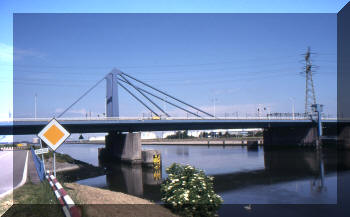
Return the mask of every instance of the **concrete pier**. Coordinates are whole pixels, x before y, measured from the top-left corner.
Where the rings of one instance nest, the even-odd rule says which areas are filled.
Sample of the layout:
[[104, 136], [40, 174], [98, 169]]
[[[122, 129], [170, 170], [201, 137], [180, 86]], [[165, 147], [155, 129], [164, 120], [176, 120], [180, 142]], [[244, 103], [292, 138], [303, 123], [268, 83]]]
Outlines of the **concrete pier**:
[[339, 124], [338, 129], [339, 130], [338, 137], [338, 145], [340, 149], [350, 149], [350, 124], [346, 124], [346, 125]]
[[264, 129], [263, 135], [264, 141], [264, 145], [312, 145], [316, 144], [316, 140], [318, 139], [317, 132], [317, 127], [315, 126], [313, 127], [272, 127]]
[[100, 157], [107, 157], [110, 159], [118, 161], [123, 161], [131, 163], [141, 163], [141, 136], [140, 132], [134, 133], [128, 133], [124, 134], [119, 132], [109, 132], [109, 134], [105, 137], [105, 141], [106, 147], [102, 154], [105, 155]]
[[142, 153], [142, 162], [144, 165], [153, 167], [154, 163], [154, 157], [157, 156], [161, 156], [161, 155], [160, 151], [156, 150], [143, 150]]

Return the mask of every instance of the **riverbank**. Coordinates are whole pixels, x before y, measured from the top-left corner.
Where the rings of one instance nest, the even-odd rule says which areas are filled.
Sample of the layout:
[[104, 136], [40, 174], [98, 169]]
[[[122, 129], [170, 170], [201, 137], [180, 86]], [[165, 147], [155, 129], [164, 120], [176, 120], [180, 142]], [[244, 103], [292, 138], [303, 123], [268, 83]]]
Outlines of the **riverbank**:
[[[102, 167], [97, 167], [93, 165], [73, 158], [66, 154], [56, 153], [56, 167], [57, 177], [60, 182], [73, 182], [84, 179], [100, 176], [105, 174], [105, 169]], [[48, 153], [44, 155], [44, 157], [46, 170], [53, 171], [53, 160], [52, 153]]]
[[3, 216], [6, 211], [6, 216], [42, 216], [43, 213], [54, 213], [54, 215], [51, 214], [47, 216], [64, 216], [64, 215], [58, 201], [57, 200], [54, 193], [51, 188], [47, 182], [43, 182], [39, 184], [34, 184], [29, 181], [27, 183], [20, 187], [14, 190], [12, 194], [8, 195], [0, 200], [0, 216]]
[[[142, 139], [141, 141], [142, 145], [218, 145], [222, 146], [223, 145], [234, 146], [249, 145], [253, 143], [263, 144], [263, 138], [261, 137], [242, 137], [240, 138], [199, 138], [177, 139]], [[70, 144], [105, 144], [105, 140], [98, 140], [92, 141], [86, 140], [82, 140], [80, 141], [69, 141], [65, 143]]]
[[254, 138], [234, 138], [236, 139], [231, 138], [227, 139], [228, 138], [214, 138], [210, 139], [206, 138], [198, 139], [153, 139], [143, 140], [141, 141], [142, 145], [216, 145], [223, 146], [221, 145], [234, 146], [238, 146], [256, 144], [263, 144], [263, 139], [258, 137]]
[[150, 201], [123, 193], [82, 185], [75, 183], [64, 183], [66, 189], [68, 194], [72, 196], [73, 200], [76, 201], [82, 212], [82, 216], [92, 217], [93, 216], [107, 217], [112, 216], [152, 216], [156, 217], [163, 216], [175, 217], [176, 215], [169, 210], [160, 205], [154, 203]]
[[[78, 180], [90, 178], [106, 174], [102, 167], [96, 167], [90, 164], [74, 159], [68, 155], [56, 153], [57, 178], [62, 184], [64, 188], [81, 210], [83, 216], [161, 216], [176, 216], [172, 212], [161, 205], [156, 204], [148, 200], [123, 193], [73, 183]], [[25, 216], [39, 216], [43, 213], [55, 213], [49, 216], [63, 216], [62, 210], [51, 188], [46, 180], [37, 184], [32, 184], [28, 178], [27, 183], [14, 191], [13, 194], [6, 196], [0, 200], [0, 217], [6, 212], [6, 216], [16, 216], [26, 214]], [[45, 155], [45, 160], [46, 170], [52, 166], [52, 158], [49, 153]]]
[[[170, 217], [177, 217], [172, 212], [161, 205], [156, 204], [150, 201], [123, 193], [82, 185], [75, 183], [63, 183], [64, 188], [67, 190], [68, 195], [70, 195], [79, 208], [83, 217], [92, 217], [97, 216], [101, 217], [118, 216], [152, 216], [157, 217], [161, 216]], [[42, 216], [43, 213], [52, 213], [47, 216], [64, 216], [61, 208], [52, 190], [47, 182], [43, 182], [38, 185], [27, 183], [14, 191], [13, 195], [9, 195], [0, 200], [0, 216], [4, 215], [6, 211], [6, 216]]]

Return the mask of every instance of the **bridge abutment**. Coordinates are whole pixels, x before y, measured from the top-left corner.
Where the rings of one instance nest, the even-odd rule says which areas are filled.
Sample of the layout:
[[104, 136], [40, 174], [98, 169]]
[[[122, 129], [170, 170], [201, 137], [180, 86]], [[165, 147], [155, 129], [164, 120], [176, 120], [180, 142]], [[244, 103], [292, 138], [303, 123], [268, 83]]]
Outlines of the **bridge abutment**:
[[104, 158], [106, 157], [112, 160], [118, 161], [122, 161], [132, 163], [141, 163], [141, 133], [139, 132], [135, 133], [131, 133], [131, 132], [125, 134], [120, 132], [109, 132], [107, 136], [106, 134], [105, 140], [105, 144], [106, 146], [102, 156], [100, 157]]
[[318, 134], [317, 127], [315, 126], [313, 127], [272, 127], [264, 129], [263, 135], [264, 141], [264, 145], [315, 145], [318, 138]]

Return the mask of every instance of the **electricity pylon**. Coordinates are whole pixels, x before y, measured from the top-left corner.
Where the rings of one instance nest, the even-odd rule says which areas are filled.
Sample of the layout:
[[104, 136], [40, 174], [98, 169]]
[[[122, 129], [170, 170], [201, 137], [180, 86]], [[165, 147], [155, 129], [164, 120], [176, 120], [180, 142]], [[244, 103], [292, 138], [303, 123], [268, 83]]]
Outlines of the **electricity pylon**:
[[310, 59], [311, 55], [310, 48], [309, 46], [305, 55], [305, 77], [306, 81], [305, 86], [306, 84], [305, 95], [305, 115], [310, 115], [312, 111], [311, 109], [311, 105], [316, 104], [316, 98], [315, 93], [313, 80], [312, 75], [313, 69], [312, 71], [313, 66]]

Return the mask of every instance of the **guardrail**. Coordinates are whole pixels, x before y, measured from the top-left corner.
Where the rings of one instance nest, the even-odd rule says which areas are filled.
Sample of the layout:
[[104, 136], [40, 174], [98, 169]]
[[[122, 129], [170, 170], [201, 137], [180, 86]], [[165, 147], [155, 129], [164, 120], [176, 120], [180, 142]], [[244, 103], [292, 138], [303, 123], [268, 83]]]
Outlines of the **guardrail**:
[[32, 146], [31, 149], [31, 151], [34, 163], [39, 177], [41, 182], [44, 180], [45, 176], [44, 164], [43, 163], [40, 158], [36, 155], [34, 150]]
[[70, 197], [64, 189], [63, 187], [58, 181], [55, 176], [54, 176], [49, 172], [51, 171], [47, 171], [45, 176], [51, 187], [57, 199], [61, 205], [65, 216], [68, 217], [81, 217], [81, 213], [77, 206], [75, 204], [71, 197]]

